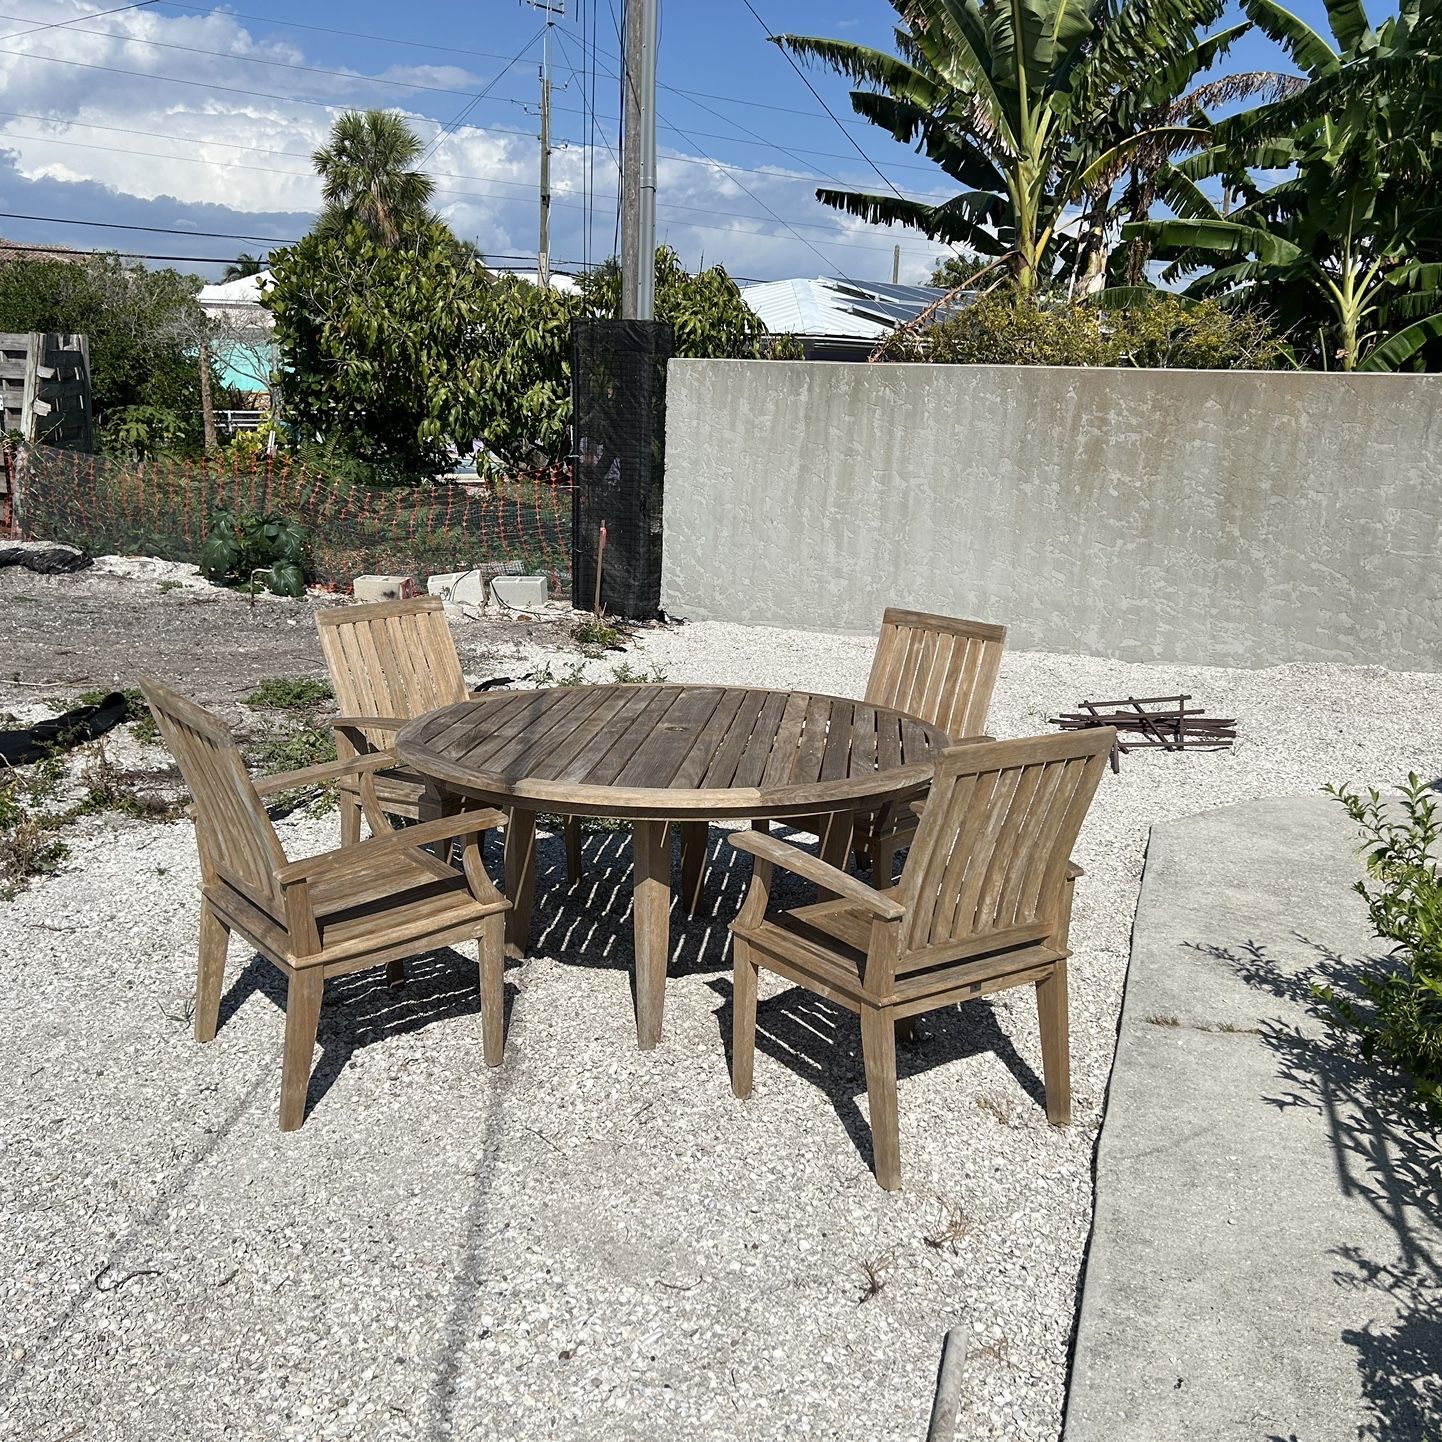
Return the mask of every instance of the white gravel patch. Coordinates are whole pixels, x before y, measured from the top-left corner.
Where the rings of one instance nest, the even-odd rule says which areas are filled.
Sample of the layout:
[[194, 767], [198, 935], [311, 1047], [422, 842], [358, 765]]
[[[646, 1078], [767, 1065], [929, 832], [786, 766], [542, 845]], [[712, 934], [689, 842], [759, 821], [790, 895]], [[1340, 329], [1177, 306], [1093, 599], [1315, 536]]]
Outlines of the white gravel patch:
[[[901, 1054], [903, 1192], [881, 1193], [866, 1167], [864, 1087], [854, 1020], [774, 983], [764, 995], [754, 1097], [731, 1097], [722, 1042], [731, 987], [724, 926], [741, 900], [746, 869], [716, 833], [706, 919], [677, 922], [663, 1045], [638, 1053], [631, 1018], [628, 855], [614, 834], [589, 838], [587, 884], [564, 891], [559, 841], [543, 843], [534, 955], [507, 975], [516, 994], [505, 1067], [483, 1067], [473, 968], [451, 953], [423, 962], [399, 994], [362, 973], [328, 988], [310, 1120], [289, 1138], [275, 1130], [281, 1036], [278, 977], [235, 944], [218, 1040], [199, 1048], [182, 1020], [193, 988], [197, 867], [189, 825], [96, 825], [61, 872], [0, 911], [0, 945], [12, 983], [0, 992], [0, 1189], [8, 1264], [0, 1273], [0, 1436], [31, 1439], [332, 1438], [879, 1439], [923, 1436], [942, 1334], [958, 1321], [972, 1331], [960, 1437], [1053, 1440], [1058, 1435], [1076, 1286], [1090, 1215], [1092, 1154], [1113, 1046], [1145, 838], [1150, 823], [1247, 798], [1311, 791], [1327, 779], [1387, 782], [1436, 766], [1442, 740], [1433, 676], [1302, 665], [1255, 672], [1128, 666], [1091, 658], [1011, 653], [1004, 662], [991, 728], [1001, 736], [1029, 734], [1079, 698], [1183, 689], [1240, 723], [1235, 752], [1132, 756], [1105, 782], [1082, 838], [1071, 979], [1075, 1125], [1054, 1132], [1029, 1090], [1041, 1068], [1033, 1005], [1018, 991], [933, 1017], [930, 1040]], [[696, 624], [644, 634], [631, 654], [679, 679], [861, 692], [871, 640]], [[335, 844], [335, 817], [292, 817], [280, 830], [293, 856]], [[884, 1285], [862, 1302], [868, 1261]]]

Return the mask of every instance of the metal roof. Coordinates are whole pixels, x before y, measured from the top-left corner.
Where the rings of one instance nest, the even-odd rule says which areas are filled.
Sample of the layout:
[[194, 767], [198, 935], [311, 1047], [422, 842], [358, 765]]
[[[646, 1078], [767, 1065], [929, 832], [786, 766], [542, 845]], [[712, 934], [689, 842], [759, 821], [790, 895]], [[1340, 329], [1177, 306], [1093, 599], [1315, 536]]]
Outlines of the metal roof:
[[837, 337], [881, 338], [905, 323], [913, 321], [947, 293], [932, 287], [862, 281], [841, 277], [820, 277], [759, 283], [742, 289], [742, 297], [772, 333]]

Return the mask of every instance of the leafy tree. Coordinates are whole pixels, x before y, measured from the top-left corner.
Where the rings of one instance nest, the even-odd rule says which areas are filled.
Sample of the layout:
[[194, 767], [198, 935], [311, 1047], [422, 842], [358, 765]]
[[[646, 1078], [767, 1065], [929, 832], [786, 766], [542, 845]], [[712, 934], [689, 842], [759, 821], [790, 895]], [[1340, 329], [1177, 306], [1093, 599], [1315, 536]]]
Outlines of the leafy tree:
[[242, 251], [235, 261], [226, 266], [222, 275], [222, 282], [228, 282], [257, 275], [265, 268], [265, 260], [248, 252]]
[[[1197, 33], [1221, 12], [1218, 0], [966, 0], [890, 0], [903, 22], [896, 32], [897, 56], [846, 41], [786, 35], [777, 42], [870, 87], [851, 92], [855, 112], [924, 153], [964, 189], [936, 206], [891, 195], [819, 189], [822, 202], [873, 223], [902, 223], [990, 258], [1005, 255], [1021, 295], [1042, 289], [1054, 276], [1065, 252], [1061, 230], [1069, 209], [1085, 199], [1092, 212], [1131, 159], [1147, 147], [1175, 152], [1206, 140], [1206, 131], [1171, 118], [1169, 108], [1196, 75], [1210, 67], [1243, 29], [1237, 26], [1203, 39]], [[1083, 263], [1074, 245], [1070, 256], [1073, 272]]]
[[131, 408], [141, 408], [133, 420], [160, 444], [190, 446], [199, 439], [200, 377], [197, 349], [207, 324], [195, 300], [200, 281], [170, 269], [151, 271], [113, 255], [99, 254], [81, 261], [18, 259], [0, 267], [0, 330], [80, 333], [89, 336], [94, 416], [103, 447], [115, 444]]
[[[1162, 276], [1169, 282], [1194, 274], [1188, 294], [1268, 307], [1289, 330], [1302, 353], [1316, 365], [1382, 370], [1413, 363], [1442, 336], [1442, 232], [1436, 136], [1442, 117], [1440, 8], [1409, 5], [1374, 32], [1358, 0], [1331, 0], [1327, 12], [1336, 47], [1272, 0], [1245, 0], [1257, 25], [1284, 46], [1308, 77], [1304, 90], [1218, 124], [1206, 151], [1165, 171], [1160, 190], [1177, 218], [1129, 224], [1124, 233], [1152, 244], [1172, 265]], [[1219, 176], [1241, 202], [1224, 214], [1202, 188], [1202, 182]], [[1258, 171], [1283, 178], [1267, 184], [1255, 178]]]
[[488, 314], [489, 273], [470, 258], [440, 221], [409, 225], [388, 241], [356, 221], [341, 235], [318, 231], [271, 257], [275, 283], [261, 300], [275, 318], [275, 341], [284, 367], [287, 410], [304, 436], [325, 442], [389, 475], [407, 478], [441, 469], [454, 441], [480, 435], [477, 336]]
[[[656, 319], [672, 324], [675, 334], [675, 355], [696, 358], [736, 358], [756, 355], [765, 350], [766, 327], [743, 300], [739, 288], [722, 266], [714, 266], [694, 275], [687, 271], [672, 247], [660, 246], [656, 254]], [[583, 312], [597, 316], [619, 315], [621, 276], [619, 263], [613, 258], [584, 275], [579, 285]]]
[[928, 278], [927, 284], [932, 287], [949, 290], [967, 288], [976, 280], [995, 280], [1001, 277], [1001, 269], [994, 260], [975, 255], [952, 255], [938, 257]]
[[435, 182], [413, 167], [423, 154], [422, 143], [400, 115], [374, 108], [363, 112], [347, 111], [334, 122], [329, 144], [314, 152], [312, 162], [322, 181], [326, 208], [316, 225], [332, 233], [345, 231], [357, 221], [374, 236], [394, 245], [399, 240], [402, 228], [426, 220]]

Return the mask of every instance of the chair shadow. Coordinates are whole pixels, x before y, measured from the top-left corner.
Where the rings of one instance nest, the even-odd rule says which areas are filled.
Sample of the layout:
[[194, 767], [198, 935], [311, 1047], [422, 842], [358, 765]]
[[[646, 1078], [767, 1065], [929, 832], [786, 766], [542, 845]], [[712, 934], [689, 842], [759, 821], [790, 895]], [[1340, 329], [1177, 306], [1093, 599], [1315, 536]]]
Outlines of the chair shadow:
[[[757, 1004], [756, 1049], [817, 1088], [829, 1101], [864, 1162], [874, 1168], [871, 1130], [857, 1103], [866, 1090], [858, 1018], [848, 1010], [798, 985]], [[916, 1040], [899, 1042], [896, 1052], [898, 1082], [958, 1062], [991, 1053], [1005, 1065], [1024, 1092], [1045, 1112], [1045, 1086], [998, 1023], [990, 998], [981, 998], [962, 1005], [953, 1004], [917, 1017]], [[715, 1014], [729, 1070], [732, 1063], [733, 984], [718, 977], [707, 983], [722, 1001]]]
[[[351, 1059], [363, 1049], [450, 1019], [465, 1017], [480, 1021], [478, 964], [474, 954], [468, 957], [448, 946], [409, 959], [405, 983], [390, 986], [383, 965], [331, 978], [325, 984], [317, 1041], [317, 1057], [310, 1076], [306, 1114], [307, 1118], [333, 1086]], [[273, 964], [254, 954], [221, 999], [219, 1041], [225, 1025], [252, 996], [261, 995], [284, 1015], [287, 999], [287, 979]], [[504, 1029], [508, 1036], [517, 988], [508, 982], [504, 988]]]

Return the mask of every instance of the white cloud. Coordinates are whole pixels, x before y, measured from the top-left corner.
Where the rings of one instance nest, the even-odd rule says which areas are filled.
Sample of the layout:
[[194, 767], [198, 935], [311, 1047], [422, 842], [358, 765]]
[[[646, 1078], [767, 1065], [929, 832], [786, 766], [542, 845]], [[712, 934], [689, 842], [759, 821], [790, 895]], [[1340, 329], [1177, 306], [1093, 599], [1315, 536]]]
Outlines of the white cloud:
[[[289, 232], [298, 233], [321, 200], [309, 158], [342, 107], [383, 104], [409, 113], [429, 146], [441, 123], [416, 111], [420, 104], [444, 116], [459, 112], [465, 101], [433, 90], [478, 91], [486, 81], [459, 66], [394, 65], [378, 76], [313, 73], [338, 68], [292, 44], [256, 39], [232, 13], [180, 16], [147, 10], [110, 15], [81, 31], [43, 32], [0, 47], [0, 149], [12, 174], [43, 192], [51, 213], [216, 230], [247, 230], [246, 217], [290, 217]], [[734, 275], [764, 277], [829, 273], [890, 277], [892, 244], [902, 244], [902, 278], [922, 280], [942, 248], [909, 231], [873, 227], [820, 206], [813, 197], [818, 178], [781, 166], [742, 173], [680, 151], [660, 159], [658, 230], [689, 264], [723, 262]], [[537, 147], [526, 113], [486, 110], [496, 121], [486, 130], [464, 126], [439, 141], [426, 165], [437, 181], [436, 205], [456, 230], [492, 254], [534, 253], [537, 227]], [[614, 243], [616, 172], [611, 154], [572, 142], [553, 154], [553, 255], [563, 261], [605, 258]], [[54, 227], [40, 234], [7, 224], [6, 233], [19, 238], [105, 243]], [[52, 0], [49, 19], [89, 13], [82, 0]], [[113, 216], [96, 211], [99, 192], [127, 201]], [[592, 185], [591, 242], [585, 237], [587, 179]], [[19, 211], [25, 190], [11, 181], [8, 201]], [[74, 206], [54, 198], [73, 186]], [[857, 176], [858, 188], [869, 189], [876, 177]]]

